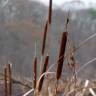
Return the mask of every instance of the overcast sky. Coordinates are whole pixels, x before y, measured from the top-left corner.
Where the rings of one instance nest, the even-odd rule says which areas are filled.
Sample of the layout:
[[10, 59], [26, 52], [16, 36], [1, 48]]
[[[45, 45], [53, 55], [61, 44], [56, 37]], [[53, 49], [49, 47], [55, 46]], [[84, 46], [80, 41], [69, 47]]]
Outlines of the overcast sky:
[[[67, 1], [83, 1], [87, 4], [91, 2], [94, 3], [96, 3], [96, 0], [53, 0], [53, 3], [57, 5], [61, 5], [63, 3]], [[38, 0], [36, 1], [40, 1], [46, 4], [47, 6], [49, 1], [50, 0]]]

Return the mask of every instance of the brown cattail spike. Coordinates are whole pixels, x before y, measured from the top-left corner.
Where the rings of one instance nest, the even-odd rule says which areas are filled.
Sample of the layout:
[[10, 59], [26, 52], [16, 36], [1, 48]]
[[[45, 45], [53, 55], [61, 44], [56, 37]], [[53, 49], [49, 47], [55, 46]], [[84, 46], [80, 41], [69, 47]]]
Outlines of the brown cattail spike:
[[[45, 61], [43, 68], [42, 73], [41, 75], [46, 72], [48, 66], [49, 60], [49, 56], [46, 56]], [[40, 80], [38, 88], [39, 93], [41, 91], [44, 79], [44, 75]]]
[[47, 34], [48, 26], [48, 21], [46, 21], [46, 23], [44, 31], [43, 40], [42, 51], [42, 55], [44, 55], [45, 47]]
[[34, 90], [36, 88], [37, 76], [37, 57], [35, 57], [34, 62], [34, 74], [33, 72], [34, 78], [33, 76], [34, 80], [33, 79], [34, 86]]
[[13, 95], [12, 94], [12, 75], [11, 68], [10, 64], [7, 64], [7, 70], [8, 82], [8, 92], [9, 96]]
[[68, 32], [63, 32], [61, 42], [60, 50], [58, 64], [56, 77], [58, 81], [59, 80], [61, 76], [63, 64], [64, 60], [65, 48], [66, 48], [67, 36]]
[[4, 68], [4, 78], [5, 90], [5, 96], [8, 96], [7, 83], [7, 68]]
[[48, 17], [49, 21], [48, 19], [50, 25], [52, 21], [52, 0], [50, 0], [49, 3], [49, 19]]
[[46, 72], [48, 65], [49, 60], [49, 56], [46, 56], [45, 61], [42, 72], [42, 75], [45, 71]]

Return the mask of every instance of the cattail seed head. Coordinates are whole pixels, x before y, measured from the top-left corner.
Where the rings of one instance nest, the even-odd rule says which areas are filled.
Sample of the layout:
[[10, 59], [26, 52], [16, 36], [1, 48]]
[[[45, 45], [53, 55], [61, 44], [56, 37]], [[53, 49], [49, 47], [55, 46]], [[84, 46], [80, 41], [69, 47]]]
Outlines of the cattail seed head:
[[35, 57], [34, 60], [34, 67], [33, 71], [34, 70], [33, 74], [33, 78], [34, 90], [36, 88], [37, 76], [37, 57]]
[[5, 90], [5, 96], [7, 96], [8, 92], [7, 87], [7, 68], [4, 68], [4, 78]]
[[60, 50], [59, 55], [58, 65], [57, 70], [56, 76], [57, 80], [59, 80], [61, 76], [63, 64], [64, 60], [65, 48], [66, 48], [67, 36], [68, 32], [63, 32], [61, 40]]
[[[42, 71], [41, 75], [47, 71], [47, 69], [49, 61], [49, 56], [46, 56], [44, 65]], [[39, 93], [40, 92], [42, 88], [44, 79], [44, 75], [40, 80], [38, 88]]]
[[50, 25], [52, 21], [52, 0], [50, 0], [49, 3], [49, 16], [48, 19]]
[[44, 32], [43, 39], [42, 52], [42, 57], [44, 55], [46, 42], [47, 34], [48, 26], [48, 22], [47, 20], [45, 25]]
[[9, 64], [7, 64], [7, 71], [8, 83], [8, 92], [9, 96], [13, 95], [12, 94], [12, 78], [11, 65]]

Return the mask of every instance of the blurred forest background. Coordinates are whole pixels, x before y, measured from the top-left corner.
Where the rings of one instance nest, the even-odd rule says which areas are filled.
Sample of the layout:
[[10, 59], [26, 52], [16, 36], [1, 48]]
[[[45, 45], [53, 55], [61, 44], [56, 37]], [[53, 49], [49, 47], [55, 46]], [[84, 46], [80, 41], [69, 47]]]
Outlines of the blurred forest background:
[[[32, 76], [32, 65], [34, 56], [35, 42], [37, 42], [37, 52], [38, 58], [40, 58], [42, 41], [44, 28], [46, 19], [48, 14], [48, 7], [44, 5], [41, 3], [35, 1], [21, 0], [9, 0], [6, 5], [7, 6], [2, 5], [2, 0], [0, 0], [0, 72], [3, 72], [4, 65], [9, 62], [13, 63], [12, 64], [13, 72], [16, 76], [24, 78], [31, 78]], [[71, 11], [70, 19], [70, 23], [68, 29], [70, 36], [73, 41], [74, 45], [77, 46], [84, 40], [93, 34], [96, 33], [96, 9], [94, 8], [80, 9], [73, 8]], [[66, 5], [63, 5], [60, 7], [53, 8], [53, 20], [50, 32], [48, 33], [47, 48], [49, 49], [47, 49], [50, 54], [50, 65], [57, 62], [55, 62], [58, 54], [58, 50], [59, 46], [61, 33], [64, 32], [64, 26], [67, 15], [68, 12], [61, 7], [65, 6]], [[77, 66], [80, 66], [87, 62], [95, 57], [96, 57], [96, 38], [89, 40], [87, 44], [78, 50], [77, 49], [76, 55], [77, 61], [79, 65]], [[95, 62], [93, 62], [93, 63], [89, 65], [82, 71], [80, 76], [90, 78], [95, 78], [96, 76], [96, 70], [95, 72], [96, 66]]]

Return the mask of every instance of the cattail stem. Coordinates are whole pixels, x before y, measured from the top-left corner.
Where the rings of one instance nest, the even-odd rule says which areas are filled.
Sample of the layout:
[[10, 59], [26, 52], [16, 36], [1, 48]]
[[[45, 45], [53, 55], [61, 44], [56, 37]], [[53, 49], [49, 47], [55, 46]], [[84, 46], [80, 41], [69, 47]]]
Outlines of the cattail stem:
[[[63, 66], [64, 58], [65, 51], [67, 39], [67, 36], [68, 32], [63, 32], [61, 40], [60, 50], [59, 57], [60, 59], [58, 60], [58, 64], [56, 76], [57, 80], [59, 80], [61, 76]], [[61, 57], [62, 57], [63, 58], [61, 58]]]
[[[49, 60], [49, 56], [46, 56], [44, 65], [42, 71], [41, 75], [46, 72], [48, 66]], [[41, 91], [44, 79], [44, 75], [40, 80], [38, 88], [39, 93]]]

